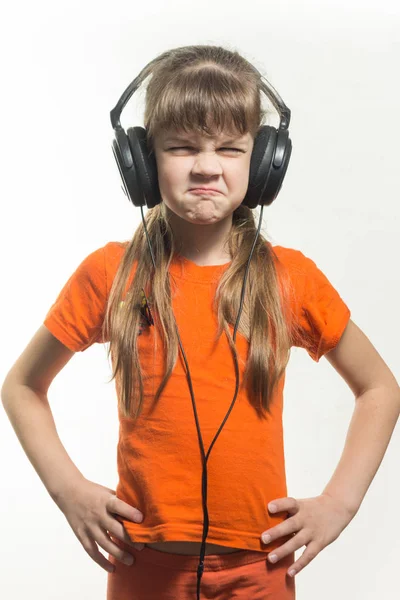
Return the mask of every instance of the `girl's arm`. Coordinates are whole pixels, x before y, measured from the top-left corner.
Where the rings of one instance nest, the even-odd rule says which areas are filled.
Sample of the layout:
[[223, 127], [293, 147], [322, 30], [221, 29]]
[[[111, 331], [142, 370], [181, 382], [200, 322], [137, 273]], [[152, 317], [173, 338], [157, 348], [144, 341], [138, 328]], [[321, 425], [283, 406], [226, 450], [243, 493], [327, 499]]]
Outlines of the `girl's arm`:
[[58, 435], [53, 416], [46, 394], [36, 391], [26, 385], [16, 382], [1, 391], [1, 395], [4, 408], [24, 451], [50, 495], [57, 505], [63, 496], [67, 495], [74, 487], [75, 483], [84, 479], [83, 475], [76, 466], [68, 454]]
[[1, 398], [5, 411], [26, 454], [55, 503], [77, 480], [85, 478], [69, 456], [59, 437], [47, 396], [48, 389], [56, 374], [64, 367], [74, 354], [60, 342], [42, 325], [7, 375], [1, 389]]
[[345, 504], [352, 514], [357, 512], [384, 456], [400, 413], [400, 388], [394, 376], [366, 335], [350, 320], [338, 344], [325, 355], [327, 359], [349, 386], [355, 395], [355, 407], [349, 427], [342, 455], [333, 475], [323, 491]]

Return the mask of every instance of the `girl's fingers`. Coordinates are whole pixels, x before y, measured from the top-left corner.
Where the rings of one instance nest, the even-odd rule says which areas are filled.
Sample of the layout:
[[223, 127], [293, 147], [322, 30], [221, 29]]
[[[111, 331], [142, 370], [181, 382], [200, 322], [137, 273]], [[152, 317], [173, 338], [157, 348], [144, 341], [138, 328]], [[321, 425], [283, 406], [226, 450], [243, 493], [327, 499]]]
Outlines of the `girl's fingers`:
[[96, 541], [88, 536], [81, 539], [80, 541], [82, 546], [87, 553], [94, 561], [106, 571], [110, 573], [114, 571], [115, 568], [112, 562], [110, 562], [99, 550]]
[[143, 520], [143, 514], [136, 508], [132, 506], [120, 499], [116, 496], [112, 495], [108, 500], [107, 509], [110, 513], [113, 513], [119, 516], [132, 521], [136, 523], [141, 523]]
[[294, 575], [300, 571], [314, 559], [319, 553], [320, 549], [316, 542], [310, 542], [300, 558], [294, 563], [290, 566], [288, 570], [288, 574], [290, 575], [292, 570], [295, 571]]
[[118, 544], [118, 539], [115, 544], [113, 540], [106, 531], [99, 527], [95, 531], [93, 535], [96, 542], [107, 552], [121, 562], [127, 565], [132, 565], [134, 561], [134, 556], [130, 552], [126, 550]]
[[[268, 561], [274, 564], [283, 558], [299, 549], [308, 543], [311, 543], [309, 538], [306, 537], [299, 532], [297, 535], [291, 537], [287, 542], [275, 549], [268, 553]], [[274, 561], [274, 554], [278, 558]]]
[[[278, 525], [270, 529], [263, 532], [261, 537], [264, 543], [269, 543], [276, 540], [280, 538], [289, 536], [298, 532], [301, 528], [295, 518], [296, 517], [291, 517], [282, 522]], [[265, 542], [264, 537], [267, 533], [271, 538]]]
[[127, 545], [136, 549], [140, 551], [144, 548], [145, 544], [141, 542], [133, 542], [131, 539], [124, 526], [118, 519], [110, 517], [105, 520], [103, 528], [107, 531], [113, 536]]

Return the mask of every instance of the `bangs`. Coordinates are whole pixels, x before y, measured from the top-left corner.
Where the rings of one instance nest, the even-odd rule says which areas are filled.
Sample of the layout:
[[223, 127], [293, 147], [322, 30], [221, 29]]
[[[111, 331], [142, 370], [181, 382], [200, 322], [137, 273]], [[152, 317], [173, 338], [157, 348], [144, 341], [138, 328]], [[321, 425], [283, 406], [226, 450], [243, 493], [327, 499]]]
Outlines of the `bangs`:
[[255, 106], [255, 98], [259, 98], [259, 94], [255, 93], [254, 83], [247, 79], [240, 81], [238, 77], [231, 73], [227, 73], [214, 66], [203, 66], [199, 68], [191, 68], [179, 73], [179, 76], [171, 78], [163, 89], [158, 92], [150, 119], [147, 129], [149, 141], [153, 140], [156, 133], [162, 130], [188, 133], [193, 132], [209, 136], [223, 133], [234, 136], [243, 135], [248, 132], [255, 133], [260, 122], [254, 117], [259, 115], [260, 106]]

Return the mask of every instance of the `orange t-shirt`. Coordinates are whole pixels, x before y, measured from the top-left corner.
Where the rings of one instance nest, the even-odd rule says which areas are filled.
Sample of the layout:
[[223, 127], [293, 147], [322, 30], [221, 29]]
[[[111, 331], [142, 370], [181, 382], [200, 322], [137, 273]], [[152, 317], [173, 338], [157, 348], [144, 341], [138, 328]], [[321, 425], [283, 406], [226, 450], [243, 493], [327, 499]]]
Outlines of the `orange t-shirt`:
[[[155, 326], [145, 328], [137, 340], [142, 367], [145, 371], [143, 412], [136, 421], [119, 415], [120, 425], [117, 452], [118, 482], [116, 496], [143, 512], [144, 520], [139, 524], [120, 518], [133, 541], [147, 543], [169, 541], [201, 542], [203, 529], [202, 490], [202, 462], [197, 431], [184, 363], [180, 350], [173, 372], [156, 406], [151, 402], [163, 374], [162, 345]], [[235, 404], [210, 453], [207, 463], [209, 528], [207, 542], [224, 546], [268, 552], [292, 537], [280, 538], [265, 546], [260, 533], [284, 520], [288, 514], [269, 515], [268, 504], [272, 499], [287, 496], [282, 421], [284, 375], [271, 404], [271, 414], [265, 419], [259, 419], [244, 389], [240, 388]], [[225, 333], [214, 343], [218, 320], [212, 311], [212, 302], [220, 275], [230, 265], [200, 266], [185, 258], [171, 263], [170, 272], [178, 289], [171, 302], [189, 367], [200, 427], [206, 453], [230, 406], [235, 392], [235, 374], [234, 361]], [[83, 351], [95, 342], [102, 343], [101, 330], [108, 293], [126, 244], [109, 242], [86, 257], [66, 283], [45, 317], [44, 324], [65, 346], [74, 351]], [[337, 344], [350, 318], [350, 310], [326, 277], [312, 260], [297, 250], [280, 246], [271, 246], [288, 271], [295, 289], [294, 312], [305, 335], [302, 344], [315, 362]], [[236, 346], [240, 357], [246, 360], [249, 344], [237, 331]], [[239, 360], [240, 383], [243, 379], [244, 368]]]

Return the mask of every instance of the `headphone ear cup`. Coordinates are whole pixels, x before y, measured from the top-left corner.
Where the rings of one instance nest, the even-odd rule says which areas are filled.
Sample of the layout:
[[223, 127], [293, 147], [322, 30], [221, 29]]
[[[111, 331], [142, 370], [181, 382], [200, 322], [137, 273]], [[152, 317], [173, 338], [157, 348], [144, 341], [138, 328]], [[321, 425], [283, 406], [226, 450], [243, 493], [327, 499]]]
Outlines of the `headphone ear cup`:
[[114, 139], [112, 143], [112, 149], [114, 157], [116, 161], [123, 185], [123, 191], [131, 202], [136, 206], [142, 206], [146, 203], [142, 192], [138, 184], [131, 151], [128, 138], [124, 130], [120, 127], [114, 130]]
[[276, 147], [274, 155], [273, 164], [266, 190], [267, 200], [267, 204], [271, 204], [278, 194], [282, 186], [289, 163], [292, 151], [292, 143], [289, 137], [289, 131], [279, 129], [277, 132], [277, 136]]
[[161, 202], [161, 197], [158, 180], [156, 159], [154, 153], [150, 154], [147, 142], [147, 133], [145, 128], [137, 126], [127, 130], [127, 135], [133, 160], [133, 164], [131, 170], [135, 172], [134, 181], [141, 188], [140, 198], [142, 202], [141, 206], [146, 204], [148, 208], [152, 208]]
[[279, 130], [270, 126], [262, 126], [258, 132], [254, 142], [250, 166], [249, 183], [248, 189], [245, 197], [242, 203], [251, 208], [255, 208], [259, 205], [270, 205], [276, 197], [282, 185], [291, 154], [292, 144], [287, 130]]

